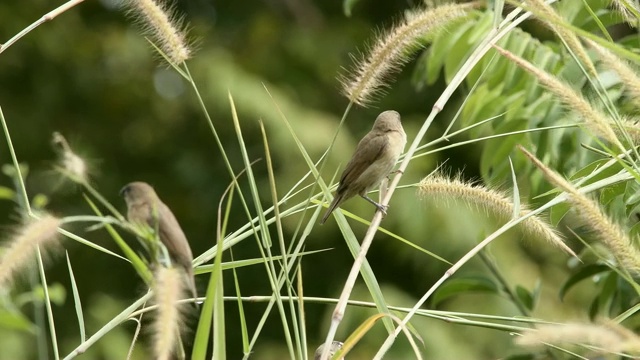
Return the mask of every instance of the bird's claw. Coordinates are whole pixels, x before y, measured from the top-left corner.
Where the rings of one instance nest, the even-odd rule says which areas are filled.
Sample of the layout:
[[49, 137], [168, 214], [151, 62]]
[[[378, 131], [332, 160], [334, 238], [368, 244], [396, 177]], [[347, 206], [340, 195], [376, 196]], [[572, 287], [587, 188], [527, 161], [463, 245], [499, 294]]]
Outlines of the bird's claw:
[[377, 207], [378, 210], [382, 213], [383, 217], [386, 217], [388, 208], [388, 205], [384, 205], [378, 204]]
[[382, 214], [384, 218], [387, 214], [388, 205], [384, 205], [380, 204], [372, 199], [365, 195], [361, 195], [362, 197], [363, 198], [372, 204], [373, 204]]

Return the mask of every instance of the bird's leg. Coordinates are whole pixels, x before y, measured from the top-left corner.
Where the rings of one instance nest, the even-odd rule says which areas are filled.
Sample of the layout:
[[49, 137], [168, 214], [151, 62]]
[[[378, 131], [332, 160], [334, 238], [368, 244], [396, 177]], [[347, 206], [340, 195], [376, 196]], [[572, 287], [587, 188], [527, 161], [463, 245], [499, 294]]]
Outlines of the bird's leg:
[[387, 205], [382, 205], [378, 203], [372, 199], [365, 195], [359, 195], [363, 198], [375, 206], [376, 206], [377, 209], [382, 212], [383, 216], [386, 216], [388, 207]]

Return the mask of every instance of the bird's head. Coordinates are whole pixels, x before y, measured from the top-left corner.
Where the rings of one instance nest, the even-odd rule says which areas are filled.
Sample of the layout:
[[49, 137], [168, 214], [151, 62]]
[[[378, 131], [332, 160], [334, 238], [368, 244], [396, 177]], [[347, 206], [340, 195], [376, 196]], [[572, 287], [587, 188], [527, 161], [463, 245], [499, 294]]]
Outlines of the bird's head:
[[144, 182], [131, 182], [123, 187], [120, 191], [120, 196], [124, 197], [126, 204], [133, 204], [157, 197], [157, 196], [153, 188], [148, 184]]
[[373, 129], [379, 131], [383, 132], [394, 131], [402, 131], [401, 119], [400, 114], [396, 111], [392, 110], [388, 110], [383, 112], [379, 114], [373, 126]]

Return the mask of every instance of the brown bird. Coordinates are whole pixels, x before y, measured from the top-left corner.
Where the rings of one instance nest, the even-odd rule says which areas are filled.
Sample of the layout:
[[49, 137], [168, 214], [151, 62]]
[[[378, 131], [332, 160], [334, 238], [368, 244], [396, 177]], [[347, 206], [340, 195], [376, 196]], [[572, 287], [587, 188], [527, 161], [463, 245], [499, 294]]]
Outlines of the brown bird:
[[159, 239], [166, 248], [171, 260], [180, 266], [183, 267], [188, 279], [188, 286], [195, 300], [197, 295], [192, 265], [193, 255], [186, 237], [177, 220], [169, 207], [162, 202], [152, 187], [148, 184], [144, 182], [133, 182], [124, 186], [120, 191], [120, 195], [123, 196], [127, 205], [127, 218], [132, 224], [141, 225], [148, 225], [152, 229], [157, 230]]
[[377, 207], [385, 216], [387, 207], [379, 204], [367, 196], [368, 192], [379, 185], [384, 178], [390, 174], [406, 144], [406, 135], [401, 124], [399, 112], [389, 110], [381, 113], [377, 118], [371, 131], [363, 137], [342, 174], [339, 185], [334, 198], [327, 211], [321, 221], [321, 225], [325, 222], [331, 213], [345, 201], [354, 196], [359, 195]]

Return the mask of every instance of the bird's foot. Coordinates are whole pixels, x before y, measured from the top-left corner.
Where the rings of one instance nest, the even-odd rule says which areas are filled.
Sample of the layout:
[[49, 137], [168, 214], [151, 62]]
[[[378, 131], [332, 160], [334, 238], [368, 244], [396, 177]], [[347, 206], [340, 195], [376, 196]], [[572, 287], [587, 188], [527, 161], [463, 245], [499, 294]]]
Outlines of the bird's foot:
[[386, 218], [388, 207], [388, 205], [386, 205], [376, 204], [377, 209], [382, 213], [384, 219], [385, 216]]
[[383, 215], [384, 218], [387, 214], [388, 205], [383, 205], [378, 203], [372, 199], [365, 195], [361, 195], [363, 198], [375, 206]]

